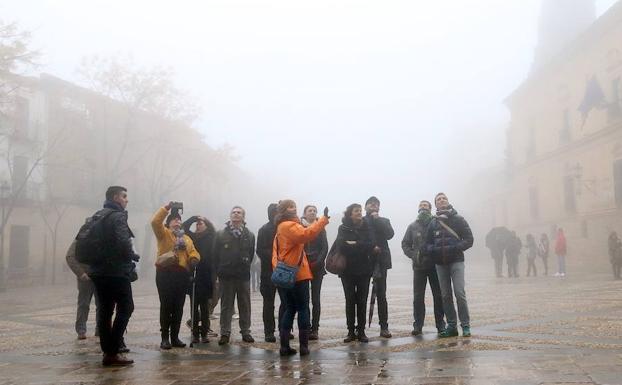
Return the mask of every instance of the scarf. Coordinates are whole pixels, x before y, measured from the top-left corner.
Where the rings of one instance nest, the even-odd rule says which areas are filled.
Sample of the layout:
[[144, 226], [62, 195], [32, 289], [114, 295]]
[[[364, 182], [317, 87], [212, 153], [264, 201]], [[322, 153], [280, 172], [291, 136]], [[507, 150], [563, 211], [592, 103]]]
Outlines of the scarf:
[[172, 230], [172, 231], [176, 238], [176, 241], [174, 246], [174, 250], [176, 251], [185, 250], [186, 248], [186, 244], [184, 238], [184, 231], [181, 229], [177, 230]]
[[452, 216], [456, 214], [456, 212], [452, 206], [453, 205], [449, 205], [444, 209], [437, 209], [436, 216], [438, 217], [447, 219], [450, 216]]
[[305, 217], [301, 217], [300, 220], [300, 222], [305, 228], [310, 226], [312, 223], [307, 221], [307, 219]]
[[240, 238], [242, 235], [244, 228], [244, 224], [242, 224], [239, 228], [234, 226], [230, 221], [226, 223], [226, 224], [229, 230], [233, 235], [236, 238]]
[[430, 211], [425, 209], [420, 209], [419, 212], [417, 219], [417, 220], [421, 222], [425, 225], [427, 225], [430, 221], [432, 219], [432, 215]]

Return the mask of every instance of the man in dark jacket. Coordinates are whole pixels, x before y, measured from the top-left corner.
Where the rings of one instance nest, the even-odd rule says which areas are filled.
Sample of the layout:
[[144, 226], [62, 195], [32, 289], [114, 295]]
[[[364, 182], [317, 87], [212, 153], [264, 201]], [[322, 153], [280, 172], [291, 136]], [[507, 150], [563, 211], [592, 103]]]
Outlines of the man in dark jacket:
[[[107, 255], [104, 261], [89, 266], [89, 276], [93, 282], [100, 302], [100, 315], [97, 320], [100, 337], [100, 344], [104, 355], [102, 363], [106, 366], [115, 365], [128, 365], [134, 363], [119, 353], [122, 342], [123, 334], [126, 328], [134, 308], [132, 294], [131, 283], [135, 278], [135, 262], [139, 260], [139, 256], [134, 252], [133, 243], [133, 234], [128, 225], [126, 208], [128, 203], [127, 189], [120, 186], [112, 186], [107, 189], [104, 209], [112, 210], [104, 220], [103, 227]], [[113, 323], [112, 316], [116, 305], [116, 315]]]
[[[87, 272], [88, 270], [88, 266], [80, 263], [76, 260], [75, 252], [76, 246], [76, 242], [74, 239], [67, 252], [66, 257], [66, 261], [69, 267], [75, 275], [77, 279], [78, 295], [76, 316], [75, 329], [79, 340], [86, 339], [86, 324], [90, 308], [91, 299], [92, 299], [95, 293], [95, 288]], [[99, 316], [99, 302], [96, 295], [95, 297], [96, 311], [96, 320]], [[95, 336], [99, 336], [99, 332], [96, 327]]]
[[494, 266], [496, 277], [501, 278], [502, 276], [502, 266], [504, 250], [507, 244], [507, 241], [509, 237], [509, 230], [504, 227], [493, 227], [490, 231], [486, 236], [485, 240], [486, 246], [490, 250], [491, 256], [494, 262]]
[[394, 231], [389, 220], [379, 216], [380, 202], [377, 197], [373, 196], [365, 202], [365, 210], [366, 212], [365, 221], [370, 229], [374, 245], [373, 252], [376, 256], [377, 264], [374, 269], [373, 283], [373, 287], [375, 291], [378, 305], [378, 313], [380, 328], [381, 329], [380, 336], [386, 338], [393, 337], [388, 328], [388, 306], [386, 293], [387, 287], [386, 283], [387, 279], [387, 271], [392, 268], [391, 255], [387, 240], [393, 239]]
[[516, 235], [515, 231], [512, 231], [509, 237], [507, 246], [505, 251], [508, 268], [508, 277], [519, 278], [518, 271], [519, 256], [522, 249], [522, 240]]
[[470, 337], [470, 319], [465, 290], [464, 265], [464, 251], [473, 246], [473, 237], [470, 227], [464, 218], [458, 214], [454, 208], [450, 205], [447, 197], [444, 193], [440, 193], [435, 196], [436, 215], [429, 224], [426, 234], [425, 253], [434, 259], [441, 289], [444, 310], [447, 320], [447, 328], [440, 333], [440, 337], [452, 337], [458, 335], [456, 310], [453, 303], [452, 288], [456, 298], [457, 306], [464, 337]]
[[[200, 333], [200, 343], [209, 343], [208, 334], [210, 331], [209, 304], [208, 302], [212, 294], [212, 281], [213, 259], [211, 256], [215, 234], [215, 229], [212, 223], [204, 217], [198, 216], [193, 216], [184, 222], [182, 226], [185, 232], [192, 240], [196, 249], [201, 257], [196, 267], [196, 276], [194, 280], [194, 293], [195, 297], [192, 301], [194, 308], [194, 323], [192, 326], [193, 343], [198, 343]], [[194, 233], [191, 229], [192, 224], [196, 224]], [[190, 288], [190, 294], [192, 297], [192, 285]], [[201, 322], [201, 326], [199, 330], [199, 318]]]
[[[314, 240], [305, 245], [305, 250], [313, 277], [311, 281], [312, 322], [311, 325], [311, 331], [309, 335], [309, 340], [318, 340], [319, 323], [321, 312], [321, 289], [324, 275], [326, 275], [325, 262], [328, 251], [328, 244], [326, 231], [322, 230]], [[303, 211], [303, 215], [301, 219], [301, 223], [304, 227], [308, 227], [317, 220], [317, 208], [312, 205], [307, 205]]]
[[271, 280], [272, 270], [272, 257], [273, 243], [276, 232], [276, 227], [274, 220], [276, 213], [277, 203], [271, 203], [268, 207], [268, 222], [261, 227], [258, 232], [256, 252], [261, 263], [260, 284], [260, 290], [263, 300], [263, 311], [262, 315], [263, 319], [265, 342], [276, 342], [275, 331], [275, 317], [274, 315], [275, 307], [274, 303], [277, 290]]
[[409, 225], [402, 241], [402, 248], [406, 256], [412, 260], [413, 276], [413, 315], [414, 319], [412, 335], [416, 336], [422, 334], [422, 328], [424, 324], [426, 310], [425, 307], [425, 298], [426, 284], [429, 281], [433, 297], [436, 326], [438, 333], [442, 333], [445, 328], [443, 305], [440, 286], [434, 262], [431, 257], [420, 252], [425, 240], [427, 228], [432, 219], [430, 202], [424, 200], [419, 203], [418, 215], [417, 219]]
[[214, 250], [213, 255], [220, 285], [221, 296], [220, 333], [219, 346], [230, 343], [231, 323], [236, 296], [238, 301], [239, 321], [243, 342], [255, 342], [250, 333], [251, 319], [250, 284], [250, 267], [255, 251], [255, 235], [249, 231], [244, 222], [245, 212], [243, 208], [236, 206], [231, 210], [230, 219], [225, 228], [217, 232], [214, 243]]

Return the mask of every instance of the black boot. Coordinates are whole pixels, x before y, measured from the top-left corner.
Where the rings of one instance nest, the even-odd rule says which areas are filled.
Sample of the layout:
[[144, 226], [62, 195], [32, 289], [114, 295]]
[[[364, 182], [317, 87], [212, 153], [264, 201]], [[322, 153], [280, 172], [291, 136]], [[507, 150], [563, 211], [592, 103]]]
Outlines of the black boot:
[[288, 356], [296, 354], [297, 352], [296, 350], [290, 347], [289, 338], [289, 334], [291, 333], [287, 330], [281, 330], [279, 331], [280, 341], [280, 350], [279, 352], [281, 356]]
[[364, 327], [358, 327], [357, 333], [357, 337], [358, 341], [362, 343], [366, 343], [370, 341], [369, 340], [365, 333], [365, 331]]
[[343, 340], [344, 343], [348, 343], [352, 342], [356, 340], [356, 336], [354, 332], [354, 329], [350, 329], [349, 328], [347, 337]]
[[169, 334], [168, 330], [166, 331], [162, 331], [161, 334], [161, 338], [162, 340], [160, 345], [160, 349], [164, 350], [168, 350], [172, 348], [169, 338]]
[[178, 337], [180, 326], [181, 325], [173, 325], [175, 326], [171, 326], [171, 346], [173, 347], [182, 348], [186, 347], [186, 344], [181, 341]]
[[305, 330], [299, 329], [300, 354], [301, 356], [305, 356], [309, 354], [310, 353], [308, 345], [309, 343], [309, 339], [310, 331], [306, 329]]

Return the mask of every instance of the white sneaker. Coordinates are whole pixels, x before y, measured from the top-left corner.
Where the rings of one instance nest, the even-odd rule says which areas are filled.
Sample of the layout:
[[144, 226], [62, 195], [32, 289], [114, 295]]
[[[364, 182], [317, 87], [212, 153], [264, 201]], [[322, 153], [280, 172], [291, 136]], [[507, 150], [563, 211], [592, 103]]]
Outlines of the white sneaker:
[[561, 277], [565, 277], [566, 274], [565, 273], [561, 273], [560, 275]]

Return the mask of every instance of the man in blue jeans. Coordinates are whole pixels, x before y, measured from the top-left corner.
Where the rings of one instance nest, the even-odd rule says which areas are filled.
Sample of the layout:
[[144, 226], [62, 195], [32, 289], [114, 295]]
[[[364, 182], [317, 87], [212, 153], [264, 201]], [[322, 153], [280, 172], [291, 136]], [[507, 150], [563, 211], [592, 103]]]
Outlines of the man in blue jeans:
[[460, 321], [464, 337], [471, 337], [469, 314], [465, 291], [464, 264], [464, 251], [473, 246], [473, 237], [470, 227], [464, 218], [457, 214], [456, 210], [450, 205], [447, 196], [443, 193], [438, 193], [435, 198], [436, 215], [431, 221], [426, 233], [426, 240], [423, 252], [432, 257], [436, 264], [436, 269], [440, 284], [444, 310], [447, 321], [447, 328], [438, 335], [443, 338], [458, 336], [456, 310], [453, 303], [452, 286], [456, 299]]

